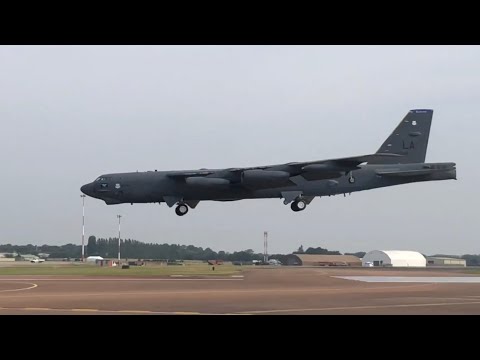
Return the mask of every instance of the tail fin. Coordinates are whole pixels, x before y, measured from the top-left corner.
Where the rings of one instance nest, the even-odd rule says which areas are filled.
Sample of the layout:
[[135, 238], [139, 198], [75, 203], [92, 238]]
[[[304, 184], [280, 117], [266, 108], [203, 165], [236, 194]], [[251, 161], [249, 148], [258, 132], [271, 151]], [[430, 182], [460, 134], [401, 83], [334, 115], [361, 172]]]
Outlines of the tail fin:
[[385, 164], [402, 163], [421, 163], [425, 162], [429, 136], [433, 113], [433, 110], [424, 109], [410, 110], [400, 123], [379, 149], [376, 153], [386, 153], [403, 155], [401, 157], [385, 158], [380, 159], [375, 162], [368, 163], [381, 163]]

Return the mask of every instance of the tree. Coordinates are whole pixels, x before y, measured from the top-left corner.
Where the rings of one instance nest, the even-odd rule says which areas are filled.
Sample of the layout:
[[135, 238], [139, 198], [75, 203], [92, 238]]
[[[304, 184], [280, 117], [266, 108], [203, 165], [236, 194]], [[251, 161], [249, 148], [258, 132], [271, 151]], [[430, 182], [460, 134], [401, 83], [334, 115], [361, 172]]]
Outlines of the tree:
[[302, 254], [304, 253], [304, 249], [302, 244], [298, 249], [297, 251], [293, 252], [293, 254]]
[[329, 255], [341, 255], [340, 252], [336, 251], [330, 251], [326, 249], [320, 247], [314, 248], [310, 247], [304, 252], [307, 254]]
[[94, 236], [90, 236], [88, 239], [87, 248], [87, 252], [88, 256], [96, 255], [97, 253], [97, 246], [96, 237]]

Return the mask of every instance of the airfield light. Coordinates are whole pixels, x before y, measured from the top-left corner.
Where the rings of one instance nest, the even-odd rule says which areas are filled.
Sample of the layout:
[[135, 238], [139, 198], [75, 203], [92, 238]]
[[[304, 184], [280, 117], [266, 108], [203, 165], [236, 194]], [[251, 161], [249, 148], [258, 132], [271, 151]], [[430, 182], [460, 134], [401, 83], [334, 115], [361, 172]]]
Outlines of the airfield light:
[[81, 194], [80, 197], [82, 197], [82, 238], [82, 252], [81, 261], [84, 262], [85, 255], [84, 248], [85, 227], [85, 199], [86, 195], [85, 194]]

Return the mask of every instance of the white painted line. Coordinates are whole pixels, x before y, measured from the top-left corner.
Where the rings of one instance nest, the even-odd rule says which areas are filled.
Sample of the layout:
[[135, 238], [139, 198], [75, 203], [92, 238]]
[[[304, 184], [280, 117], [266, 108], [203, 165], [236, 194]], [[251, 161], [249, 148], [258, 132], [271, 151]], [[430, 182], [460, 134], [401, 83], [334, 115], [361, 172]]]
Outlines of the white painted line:
[[475, 305], [479, 305], [480, 302], [476, 301], [466, 301], [462, 302], [453, 302], [431, 303], [400, 304], [384, 305], [377, 305], [355, 306], [336, 307], [316, 308], [292, 309], [265, 310], [243, 311], [236, 314], [248, 314], [252, 315], [257, 314], [278, 313], [299, 312], [331, 311], [339, 311], [360, 310], [377, 309], [400, 308], [430, 307], [454, 306]]
[[206, 278], [99, 278], [101, 279], [93, 278], [64, 278], [60, 276], [57, 278], [0, 278], [0, 282], [3, 281], [70, 281], [132, 281], [241, 281], [244, 279], [222, 278], [214, 278], [210, 279]]
[[406, 277], [398, 276], [400, 277], [388, 276], [334, 276], [335, 278], [372, 283], [480, 283], [480, 277]]
[[0, 290], [1, 293], [6, 292], [14, 292], [27, 290], [32, 289], [38, 287], [38, 285], [34, 283], [30, 283], [18, 282], [18, 284], [28, 284], [32, 286], [22, 288], [14, 289], [12, 289]]
[[245, 276], [241, 275], [233, 275], [230, 277], [235, 278], [242, 278]]
[[88, 313], [94, 313], [98, 314], [105, 313], [133, 314], [168, 315], [243, 315], [241, 314], [233, 314], [211, 313], [192, 312], [186, 311], [169, 311], [171, 312], [163, 311], [135, 310], [113, 310], [91, 309], [72, 309], [50, 308], [0, 308], [0, 312], [3, 311], [36, 311], [63, 312]]
[[[350, 293], [358, 291], [364, 292], [366, 288], [352, 288], [346, 287], [344, 288], [324, 288], [312, 289], [308, 288], [288, 289], [283, 288], [265, 289], [233, 289], [215, 290], [211, 289], [205, 290], [164, 290], [136, 291], [108, 292], [104, 291], [96, 293], [79, 293], [71, 292], [57, 294], [59, 293], [37, 293], [25, 295], [9, 295], [8, 298], [52, 298], [88, 296], [121, 296], [125, 297], [130, 296], [165, 296], [178, 295], [176, 296], [188, 295], [193, 296], [203, 294], [226, 294], [232, 296], [236, 294], [250, 294], [272, 293], [276, 294], [301, 293], [307, 294], [322, 293], [333, 291], [338, 291], [342, 292], [346, 291]], [[373, 290], [399, 289], [428, 287], [432, 284], [409, 284], [405, 285], [381, 286], [370, 287], [366, 289]]]

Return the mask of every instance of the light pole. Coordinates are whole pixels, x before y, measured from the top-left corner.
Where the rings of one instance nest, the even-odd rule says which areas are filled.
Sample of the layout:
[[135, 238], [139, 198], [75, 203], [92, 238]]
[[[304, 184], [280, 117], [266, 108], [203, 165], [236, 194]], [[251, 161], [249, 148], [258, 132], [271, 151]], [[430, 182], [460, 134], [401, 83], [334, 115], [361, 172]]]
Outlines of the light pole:
[[118, 260], [120, 264], [120, 257], [121, 259], [120, 250], [120, 227], [121, 217], [122, 217], [121, 215], [117, 215], [117, 217], [119, 221], [119, 225], [118, 232], [119, 230], [118, 241]]
[[85, 256], [84, 249], [84, 244], [85, 226], [85, 199], [86, 195], [83, 194], [79, 196], [82, 197], [82, 237], [82, 252], [81, 261], [84, 262], [84, 254]]
[[268, 261], [268, 233], [266, 230], [264, 233], [264, 263], [267, 263]]

